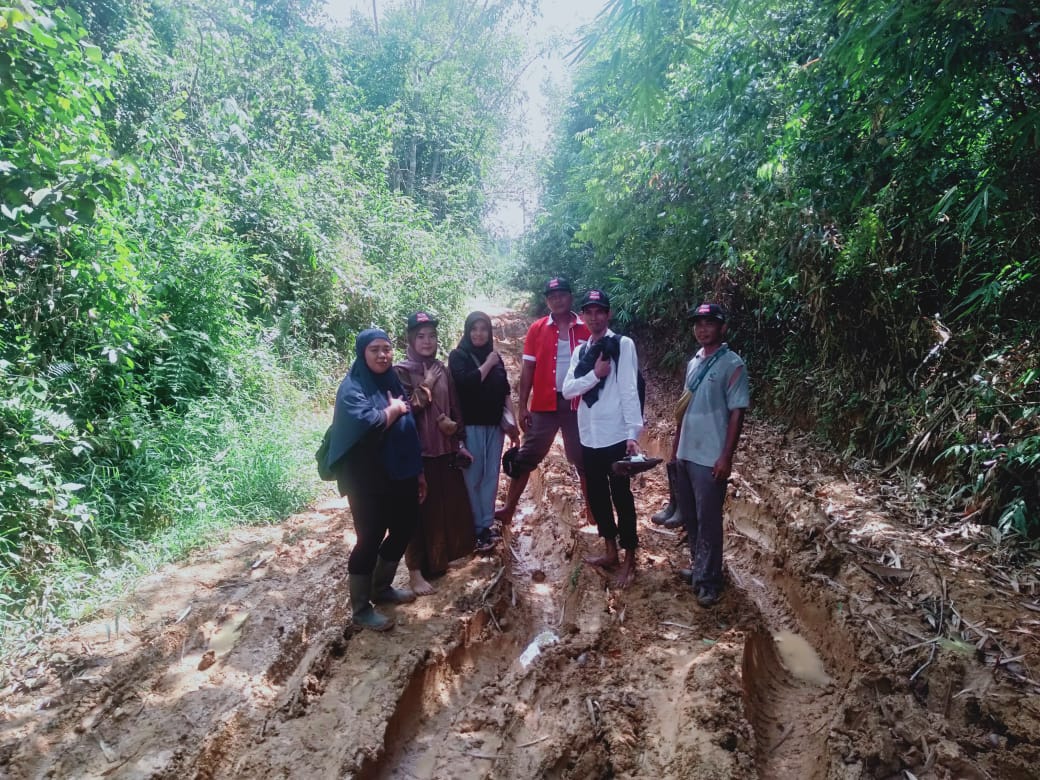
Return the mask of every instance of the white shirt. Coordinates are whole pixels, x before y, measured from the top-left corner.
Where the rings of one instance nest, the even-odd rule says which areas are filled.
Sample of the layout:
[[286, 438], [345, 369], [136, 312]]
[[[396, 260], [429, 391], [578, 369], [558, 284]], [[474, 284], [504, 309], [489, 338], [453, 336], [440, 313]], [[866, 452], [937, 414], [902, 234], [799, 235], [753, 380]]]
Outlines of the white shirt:
[[557, 340], [557, 349], [556, 392], [562, 392], [563, 383], [572, 354], [572, 350], [569, 335]]
[[[637, 440], [643, 429], [643, 421], [638, 394], [637, 382], [638, 362], [634, 343], [629, 337], [621, 337], [619, 358], [616, 364], [611, 360], [610, 372], [607, 376], [605, 385], [599, 392], [598, 399], [591, 407], [582, 400], [578, 407], [578, 416], [579, 437], [582, 444], [590, 448], [604, 448], [628, 439]], [[561, 393], [568, 399], [582, 395], [598, 384], [599, 379], [592, 370], [580, 377], [575, 377], [575, 370], [580, 360], [581, 346], [573, 352]], [[615, 336], [614, 332], [608, 329], [603, 336]], [[595, 343], [591, 340], [582, 343]]]

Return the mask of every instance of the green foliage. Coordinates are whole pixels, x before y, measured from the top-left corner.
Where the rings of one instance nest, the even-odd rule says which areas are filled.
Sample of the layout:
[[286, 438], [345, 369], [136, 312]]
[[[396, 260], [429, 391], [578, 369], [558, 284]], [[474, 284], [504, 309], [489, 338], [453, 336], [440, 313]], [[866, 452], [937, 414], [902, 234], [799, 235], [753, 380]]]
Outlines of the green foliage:
[[[485, 174], [501, 136], [520, 65], [515, 25], [528, 16], [525, 4], [511, 0], [474, 9], [459, 0], [423, 4], [422, 14], [388, 14], [377, 37], [365, 25], [334, 32], [314, 25], [321, 3], [256, 0], [81, 0], [35, 3], [20, 1], [0, 9], [0, 376], [0, 606], [13, 623], [46, 621], [98, 570], [167, 558], [203, 542], [212, 529], [238, 522], [278, 520], [313, 494], [312, 442], [326, 422], [299, 412], [310, 404], [299, 388], [326, 398], [359, 329], [375, 323], [400, 334], [408, 312], [427, 307], [453, 323], [488, 251], [477, 227], [483, 214]], [[416, 149], [410, 187], [401, 186], [402, 150]]]
[[31, 4], [0, 8], [0, 81], [4, 107], [0, 115], [0, 223], [5, 241], [20, 245], [31, 244], [42, 235], [56, 230], [59, 234], [74, 224], [90, 222], [98, 199], [117, 193], [122, 175], [121, 166], [108, 155], [108, 139], [99, 117], [120, 64], [118, 56], [107, 59], [101, 49], [88, 40], [77, 13], [58, 8], [47, 10]]
[[504, 131], [508, 107], [515, 98], [516, 81], [522, 70], [520, 33], [531, 19], [527, 4], [521, 0], [501, 0], [479, 4], [445, 0], [429, 0], [420, 4], [390, 6], [385, 12], [378, 31], [367, 25], [358, 25], [347, 34], [348, 66], [364, 96], [364, 105], [372, 110], [385, 111], [393, 118], [392, 153], [387, 163], [391, 189], [414, 198], [439, 221], [450, 218], [476, 230], [486, 207], [483, 187], [490, 157]]
[[[22, 487], [39, 511], [31, 515], [27, 504], [13, 503], [8, 475], [0, 470], [0, 504], [5, 532], [0, 569], [0, 605], [6, 613], [0, 644], [3, 648], [59, 618], [79, 617], [126, 585], [126, 580], [216, 541], [225, 529], [243, 522], [276, 522], [302, 506], [314, 496], [312, 449], [327, 421], [306, 411], [307, 400], [287, 383], [276, 363], [259, 351], [241, 369], [252, 374], [244, 384], [258, 384], [269, 391], [250, 399], [238, 396], [230, 406], [221, 399], [200, 399], [181, 414], [166, 414], [157, 419], [134, 418], [129, 411], [105, 430], [94, 430], [79, 457], [64, 466], [81, 483], [61, 484], [51, 491]], [[78, 446], [66, 436], [59, 436], [51, 454]], [[32, 474], [45, 481], [51, 472], [38, 463]], [[9, 509], [25, 506], [25, 516], [14, 518]], [[6, 532], [18, 521], [16, 536]], [[74, 497], [68, 506], [62, 506], [63, 497]], [[17, 558], [8, 556], [14, 546]], [[33, 457], [42, 458], [38, 447]]]
[[[1040, 69], [1040, 32], [1030, 3], [973, 4], [886, 1], [772, 0], [703, 3], [614, 0], [587, 41], [575, 95], [561, 126], [546, 186], [545, 210], [527, 244], [526, 281], [558, 270], [611, 289], [623, 317], [651, 330], [675, 365], [691, 346], [681, 324], [686, 306], [713, 297], [733, 310], [732, 335], [761, 379], [756, 403], [820, 429], [847, 450], [924, 466], [933, 462], [962, 507], [980, 507], [988, 520], [1040, 532], [1040, 500], [1032, 468], [1038, 422], [1026, 412], [1036, 391], [1004, 376], [1001, 359], [1023, 367], [1037, 362], [1037, 275], [1040, 100], [1033, 75]], [[999, 401], [980, 393], [974, 375], [1002, 393]]]

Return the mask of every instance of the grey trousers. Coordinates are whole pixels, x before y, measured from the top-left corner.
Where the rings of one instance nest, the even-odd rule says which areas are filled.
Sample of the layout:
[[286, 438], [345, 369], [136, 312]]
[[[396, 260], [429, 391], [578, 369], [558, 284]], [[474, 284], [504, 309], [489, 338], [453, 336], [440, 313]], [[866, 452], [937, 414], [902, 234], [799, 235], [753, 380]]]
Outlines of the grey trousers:
[[557, 393], [557, 410], [553, 412], [532, 412], [532, 425], [525, 433], [515, 464], [518, 471], [531, 472], [538, 466], [548, 453], [555, 439], [557, 431], [561, 431], [567, 460], [582, 474], [584, 472], [577, 420], [577, 412], [571, 409], [571, 402], [563, 398], [562, 394]]
[[703, 587], [718, 591], [723, 588], [723, 544], [722, 511], [728, 482], [718, 482], [712, 475], [712, 468], [679, 459], [676, 490], [679, 507], [686, 525], [692, 565], [694, 590]]

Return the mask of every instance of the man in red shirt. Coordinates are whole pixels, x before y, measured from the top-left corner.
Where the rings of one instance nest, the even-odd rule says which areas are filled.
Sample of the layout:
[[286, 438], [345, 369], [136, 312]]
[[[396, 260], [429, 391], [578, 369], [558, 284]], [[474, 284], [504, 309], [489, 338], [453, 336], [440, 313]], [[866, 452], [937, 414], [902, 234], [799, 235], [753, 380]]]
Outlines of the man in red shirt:
[[531, 474], [548, 452], [558, 431], [562, 431], [566, 458], [578, 469], [583, 497], [586, 493], [577, 420], [577, 406], [580, 399], [566, 400], [562, 394], [562, 386], [569, 367], [571, 354], [578, 344], [591, 336], [589, 330], [571, 307], [574, 301], [569, 281], [562, 277], [554, 277], [545, 284], [544, 295], [550, 314], [534, 322], [530, 327], [525, 338], [522, 369], [519, 387], [519, 424], [525, 435], [512, 467], [513, 476], [510, 483], [505, 506], [496, 512], [496, 517], [505, 524], [510, 523]]

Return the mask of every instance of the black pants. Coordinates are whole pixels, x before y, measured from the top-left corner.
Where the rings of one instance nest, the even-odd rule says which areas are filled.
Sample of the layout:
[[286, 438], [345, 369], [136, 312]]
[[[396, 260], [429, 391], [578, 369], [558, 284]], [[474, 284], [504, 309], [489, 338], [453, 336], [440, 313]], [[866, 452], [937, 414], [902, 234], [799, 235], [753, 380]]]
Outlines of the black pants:
[[[622, 441], [604, 448], [591, 448], [582, 446], [582, 450], [589, 507], [596, 522], [599, 536], [608, 540], [618, 539], [619, 546], [625, 550], [634, 550], [638, 546], [634, 500], [630, 487], [630, 479], [613, 473], [611, 463], [626, 457], [626, 442]], [[614, 508], [617, 512], [617, 524], [614, 517]]]
[[388, 491], [371, 492], [363, 489], [347, 489], [347, 494], [358, 540], [348, 559], [348, 571], [352, 574], [371, 575], [375, 567], [377, 556], [389, 561], [398, 561], [402, 556], [419, 522], [418, 479], [414, 477], [409, 479], [392, 481]]

